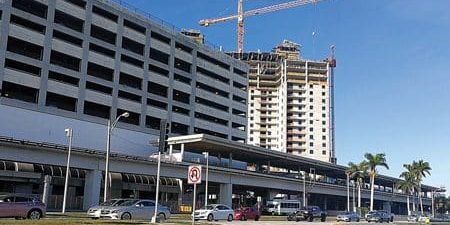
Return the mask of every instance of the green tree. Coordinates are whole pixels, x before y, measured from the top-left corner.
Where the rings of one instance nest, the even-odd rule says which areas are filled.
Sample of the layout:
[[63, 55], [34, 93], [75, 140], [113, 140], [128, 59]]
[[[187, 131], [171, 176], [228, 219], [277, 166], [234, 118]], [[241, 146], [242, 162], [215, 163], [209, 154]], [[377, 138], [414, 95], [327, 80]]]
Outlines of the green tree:
[[397, 188], [403, 191], [407, 196], [407, 205], [408, 215], [411, 215], [410, 204], [409, 198], [411, 194], [412, 196], [415, 190], [417, 190], [418, 186], [418, 185], [417, 181], [414, 175], [409, 171], [405, 171], [401, 173], [400, 178], [403, 178], [403, 180], [399, 181], [397, 184]]
[[431, 168], [429, 164], [429, 163], [423, 160], [419, 160], [418, 162], [414, 161], [413, 162], [411, 165], [404, 165], [404, 167], [410, 170], [413, 176], [414, 176], [418, 183], [418, 188], [419, 200], [421, 211], [422, 215], [423, 213], [423, 205], [421, 191], [422, 193], [421, 185], [423, 178], [425, 178], [427, 174], [430, 175], [431, 175], [430, 170], [431, 172]]
[[366, 153], [365, 156], [367, 163], [368, 172], [370, 180], [371, 192], [370, 204], [370, 208], [371, 212], [373, 210], [374, 194], [374, 184], [375, 178], [377, 174], [377, 167], [381, 166], [387, 168], [385, 169], [389, 169], [389, 167], [386, 161], [386, 156], [384, 153], [380, 153], [376, 154]]
[[354, 179], [356, 182], [358, 190], [358, 208], [362, 207], [361, 206], [361, 187], [364, 182], [365, 177], [367, 174], [368, 167], [367, 166], [367, 161], [364, 160], [358, 164], [352, 163], [354, 162], [349, 162], [347, 172], [351, 173], [350, 174], [350, 178]]

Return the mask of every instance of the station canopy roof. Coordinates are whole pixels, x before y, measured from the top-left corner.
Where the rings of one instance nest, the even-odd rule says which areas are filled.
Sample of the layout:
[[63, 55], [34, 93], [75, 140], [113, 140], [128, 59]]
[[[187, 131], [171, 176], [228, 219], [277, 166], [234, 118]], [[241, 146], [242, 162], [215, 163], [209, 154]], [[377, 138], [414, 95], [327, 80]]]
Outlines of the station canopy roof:
[[[173, 145], [184, 144], [184, 150], [188, 152], [199, 153], [208, 152], [212, 156], [218, 156], [219, 154], [224, 158], [228, 158], [231, 153], [233, 161], [234, 160], [251, 163], [266, 165], [270, 162], [270, 166], [297, 171], [299, 170], [309, 172], [311, 168], [314, 168], [316, 174], [337, 178], [346, 179], [345, 170], [349, 167], [308, 158], [300, 156], [246, 144], [217, 137], [205, 134], [193, 134], [195, 135], [190, 135], [171, 137], [168, 140], [168, 144]], [[382, 185], [386, 187], [392, 187], [396, 182], [400, 181], [400, 179], [383, 175], [377, 175], [376, 184]], [[429, 191], [437, 189], [437, 188], [425, 185], [421, 186], [424, 191]]]

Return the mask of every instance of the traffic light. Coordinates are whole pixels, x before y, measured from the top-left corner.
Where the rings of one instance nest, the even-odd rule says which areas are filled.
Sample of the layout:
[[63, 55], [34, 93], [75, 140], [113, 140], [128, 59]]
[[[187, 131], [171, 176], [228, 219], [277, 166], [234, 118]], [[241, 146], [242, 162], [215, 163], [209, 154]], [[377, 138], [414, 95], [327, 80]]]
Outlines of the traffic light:
[[159, 147], [159, 152], [163, 153], [168, 152], [168, 148], [169, 148], [167, 141], [169, 137], [170, 129], [170, 124], [164, 119], [163, 118], [160, 122], [160, 128]]

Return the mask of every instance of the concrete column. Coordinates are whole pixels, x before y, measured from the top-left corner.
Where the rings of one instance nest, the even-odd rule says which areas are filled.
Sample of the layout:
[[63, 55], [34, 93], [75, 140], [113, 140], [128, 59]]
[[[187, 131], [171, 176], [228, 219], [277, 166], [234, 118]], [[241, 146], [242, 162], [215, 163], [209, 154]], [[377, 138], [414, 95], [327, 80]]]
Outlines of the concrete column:
[[83, 210], [86, 210], [90, 207], [98, 204], [99, 203], [100, 195], [101, 183], [102, 179], [102, 175], [101, 171], [97, 170], [91, 170], [86, 173], [84, 191]]
[[[183, 203], [183, 180], [179, 179], [178, 182], [179, 189], [178, 198], [178, 207], [182, 205]], [[180, 210], [180, 208], [179, 208], [176, 210]]]
[[42, 202], [46, 204], [48, 201], [48, 196], [50, 195], [51, 189], [51, 176], [47, 175], [45, 175], [44, 180], [44, 185], [42, 198]]
[[388, 211], [386, 212], [391, 212], [391, 202], [383, 202], [383, 210]]
[[224, 204], [231, 207], [232, 205], [232, 186], [234, 186], [230, 183], [226, 183], [228, 184], [220, 184], [220, 192], [219, 197], [220, 204]]

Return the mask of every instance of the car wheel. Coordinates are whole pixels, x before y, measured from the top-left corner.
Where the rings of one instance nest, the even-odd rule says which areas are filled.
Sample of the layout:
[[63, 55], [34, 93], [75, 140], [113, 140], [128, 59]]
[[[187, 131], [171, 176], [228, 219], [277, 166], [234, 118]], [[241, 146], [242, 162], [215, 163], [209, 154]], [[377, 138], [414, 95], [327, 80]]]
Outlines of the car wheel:
[[121, 215], [121, 220], [131, 220], [132, 217], [130, 213], [126, 212]]
[[207, 218], [208, 221], [213, 221], [214, 219], [214, 218], [213, 214], [209, 214]]
[[157, 218], [159, 222], [164, 222], [166, 219], [166, 217], [164, 213], [159, 213], [158, 216], [158, 218]]
[[229, 213], [227, 221], [231, 222], [232, 220], [233, 222], [233, 216], [234, 215], [230, 214]]
[[42, 214], [40, 210], [35, 209], [31, 210], [28, 214], [28, 218], [32, 220], [39, 220], [42, 216]]
[[240, 219], [241, 221], [245, 221], [246, 219], [246, 218], [243, 214]]
[[261, 217], [257, 215], [255, 218], [255, 221], [259, 221], [260, 218]]
[[357, 220], [356, 218], [356, 222], [360, 222], [360, 221], [359, 217]]
[[310, 216], [309, 216], [308, 220], [309, 222], [313, 222], [314, 218], [312, 215]]
[[321, 216], [321, 222], [325, 222], [326, 220], [326, 216]]

